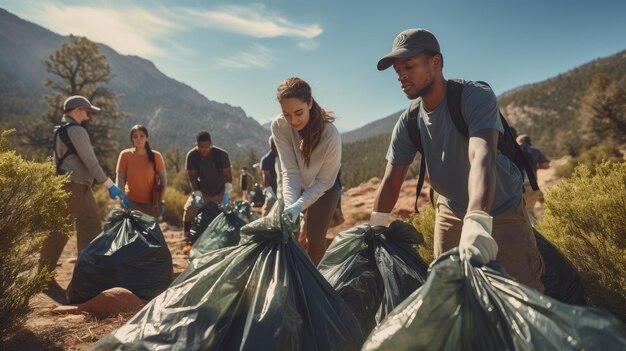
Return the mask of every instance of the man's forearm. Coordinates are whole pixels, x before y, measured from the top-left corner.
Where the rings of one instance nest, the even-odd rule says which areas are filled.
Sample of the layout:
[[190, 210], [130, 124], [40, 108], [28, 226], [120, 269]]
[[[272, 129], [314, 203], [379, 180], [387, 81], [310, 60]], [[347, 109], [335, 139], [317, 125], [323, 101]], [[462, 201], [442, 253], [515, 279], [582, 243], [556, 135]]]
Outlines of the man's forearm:
[[393, 209], [398, 199], [400, 190], [405, 176], [409, 166], [399, 165], [395, 165], [395, 166], [388, 164], [385, 174], [377, 191], [373, 206], [373, 212], [390, 213]]

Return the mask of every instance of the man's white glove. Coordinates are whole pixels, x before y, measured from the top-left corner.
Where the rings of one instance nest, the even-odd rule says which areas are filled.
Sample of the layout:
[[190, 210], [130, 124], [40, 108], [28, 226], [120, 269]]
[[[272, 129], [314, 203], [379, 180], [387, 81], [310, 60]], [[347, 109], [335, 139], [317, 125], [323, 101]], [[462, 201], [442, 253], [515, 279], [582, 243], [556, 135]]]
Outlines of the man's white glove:
[[271, 187], [270, 185], [263, 190], [263, 192], [268, 202], [272, 203], [276, 201], [276, 197], [272, 188]]
[[372, 226], [385, 226], [387, 225], [390, 213], [374, 212], [372, 212], [370, 216], [369, 224]]
[[192, 204], [197, 207], [202, 207], [204, 202], [203, 201], [203, 196], [201, 191], [193, 191], [192, 193], [193, 201], [192, 199]]
[[491, 261], [496, 259], [498, 248], [497, 244], [491, 235], [492, 230], [493, 218], [486, 212], [478, 210], [468, 212], [465, 216], [459, 245], [460, 259], [467, 259], [471, 262], [477, 263], [483, 265]]

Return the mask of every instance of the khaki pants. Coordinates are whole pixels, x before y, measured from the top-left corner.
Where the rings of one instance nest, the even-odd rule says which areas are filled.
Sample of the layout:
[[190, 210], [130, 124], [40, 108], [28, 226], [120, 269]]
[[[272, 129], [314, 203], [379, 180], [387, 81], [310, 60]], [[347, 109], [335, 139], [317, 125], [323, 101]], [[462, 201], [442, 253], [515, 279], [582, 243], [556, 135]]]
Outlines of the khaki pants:
[[[69, 216], [74, 225], [77, 238], [77, 255], [101, 232], [101, 219], [98, 213], [98, 209], [90, 186], [73, 182], [69, 182], [63, 188], [70, 194], [66, 201], [68, 212], [60, 215]], [[51, 233], [45, 240], [41, 251], [40, 260], [40, 266], [47, 266], [50, 272], [55, 269], [59, 258], [68, 240], [62, 233]]]
[[531, 185], [525, 182], [523, 186], [524, 188], [523, 197], [525, 204], [526, 209], [531, 215], [535, 216], [534, 209], [536, 203], [541, 199], [543, 195], [541, 191], [533, 191]]
[[[544, 262], [538, 250], [533, 232], [522, 200], [516, 206], [502, 215], [494, 217], [492, 235], [498, 245], [497, 260], [501, 262], [508, 273], [522, 283], [543, 292], [544, 288], [540, 278], [544, 271]], [[458, 246], [460, 238], [463, 221], [459, 218], [442, 202], [438, 201], [434, 237], [434, 253], [436, 257], [449, 250]]]
[[[183, 221], [184, 227], [185, 225], [184, 231], [187, 232], [191, 227], [191, 223], [198, 213], [199, 213], [200, 207], [197, 207], [192, 204], [194, 196], [190, 195], [184, 206]], [[213, 202], [217, 204], [221, 204], [223, 197], [223, 193], [217, 195], [211, 196], [203, 192], [202, 191], [203, 198], [203, 202], [202, 206], [206, 205], [209, 202]]]
[[306, 211], [304, 221], [304, 230], [306, 234], [307, 244], [306, 249], [312, 261], [316, 265], [320, 262], [326, 251], [326, 234], [329, 227], [339, 199], [339, 187], [337, 182], [328, 190], [312, 205]]

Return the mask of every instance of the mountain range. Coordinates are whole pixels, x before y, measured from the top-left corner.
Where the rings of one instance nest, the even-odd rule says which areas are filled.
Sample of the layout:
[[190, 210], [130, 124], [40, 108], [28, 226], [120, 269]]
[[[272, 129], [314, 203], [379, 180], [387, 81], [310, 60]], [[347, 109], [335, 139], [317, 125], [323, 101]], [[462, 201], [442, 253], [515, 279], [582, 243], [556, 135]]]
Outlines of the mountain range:
[[[257, 152], [265, 151], [269, 134], [256, 120], [248, 116], [242, 108], [210, 100], [189, 86], [167, 76], [157, 69], [153, 63], [140, 57], [120, 54], [106, 45], [99, 44], [110, 65], [113, 78], [108, 85], [110, 89], [122, 95], [118, 102], [121, 111], [130, 113], [131, 117], [123, 122], [122, 130], [127, 131], [134, 124], [144, 124], [150, 132], [151, 143], [154, 147], [164, 150], [174, 147], [188, 148], [194, 145], [196, 132], [206, 130], [212, 134], [213, 142], [227, 150], [244, 153], [251, 149]], [[52, 32], [38, 25], [19, 18], [4, 9], [0, 9], [0, 95], [0, 121], [10, 125], [11, 119], [40, 115], [46, 108], [41, 97], [48, 92], [42, 83], [47, 74], [43, 61], [69, 38]], [[125, 131], [122, 137], [123, 145], [128, 144]]]

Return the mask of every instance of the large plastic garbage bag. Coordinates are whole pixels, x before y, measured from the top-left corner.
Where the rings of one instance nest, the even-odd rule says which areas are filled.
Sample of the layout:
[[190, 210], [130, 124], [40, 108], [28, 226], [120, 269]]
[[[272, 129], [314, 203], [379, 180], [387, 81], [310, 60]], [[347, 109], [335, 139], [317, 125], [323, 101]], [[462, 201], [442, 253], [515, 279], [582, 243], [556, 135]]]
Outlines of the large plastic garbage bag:
[[577, 305], [586, 305], [582, 282], [576, 270], [570, 262], [563, 256], [559, 250], [534, 228], [533, 229], [537, 246], [543, 258], [545, 267], [545, 271], [541, 278], [543, 284], [545, 288], [544, 294], [555, 299], [565, 303]]
[[132, 211], [112, 210], [107, 219], [103, 232], [82, 250], [77, 260], [73, 273], [72, 279], [67, 290], [67, 295], [69, 303], [79, 303], [89, 300], [103, 291], [116, 287], [126, 288], [144, 300], [150, 300], [165, 290], [172, 283], [173, 269], [172, 259], [169, 249], [159, 226], [154, 217], [145, 214], [139, 211]]
[[626, 331], [623, 324], [607, 312], [594, 308], [568, 305], [546, 296], [532, 288], [521, 284], [495, 269], [488, 267], [476, 268], [466, 261], [459, 261], [458, 248], [443, 254], [432, 264], [426, 283], [391, 312], [384, 321], [375, 328], [363, 346], [363, 350], [556, 350], [623, 350], [626, 344]]
[[212, 221], [222, 212], [219, 207], [219, 205], [213, 202], [209, 202], [201, 208], [195, 218], [193, 219], [188, 240], [194, 243], [207, 228]]
[[359, 350], [363, 340], [358, 323], [348, 308], [317, 270], [307, 255], [281, 221], [282, 203], [273, 208], [269, 215], [241, 228], [241, 241], [239, 245], [208, 252], [191, 261], [186, 269], [167, 290], [153, 300], [119, 329], [97, 343], [93, 350], [316, 350]]
[[189, 256], [190, 260], [207, 252], [229, 246], [234, 246], [238, 244], [240, 240], [240, 229], [246, 224], [259, 218], [257, 214], [251, 211], [250, 203], [243, 201], [238, 201], [231, 205], [227, 205], [222, 207], [223, 212], [216, 217], [193, 245], [192, 249]]
[[391, 223], [390, 227], [378, 226], [372, 227], [367, 224], [361, 225], [340, 233], [334, 239], [318, 267], [320, 271], [351, 309], [365, 333], [369, 333], [389, 312], [424, 283], [426, 279], [428, 267], [416, 251], [416, 246], [423, 241], [423, 237], [410, 225], [398, 220]]

